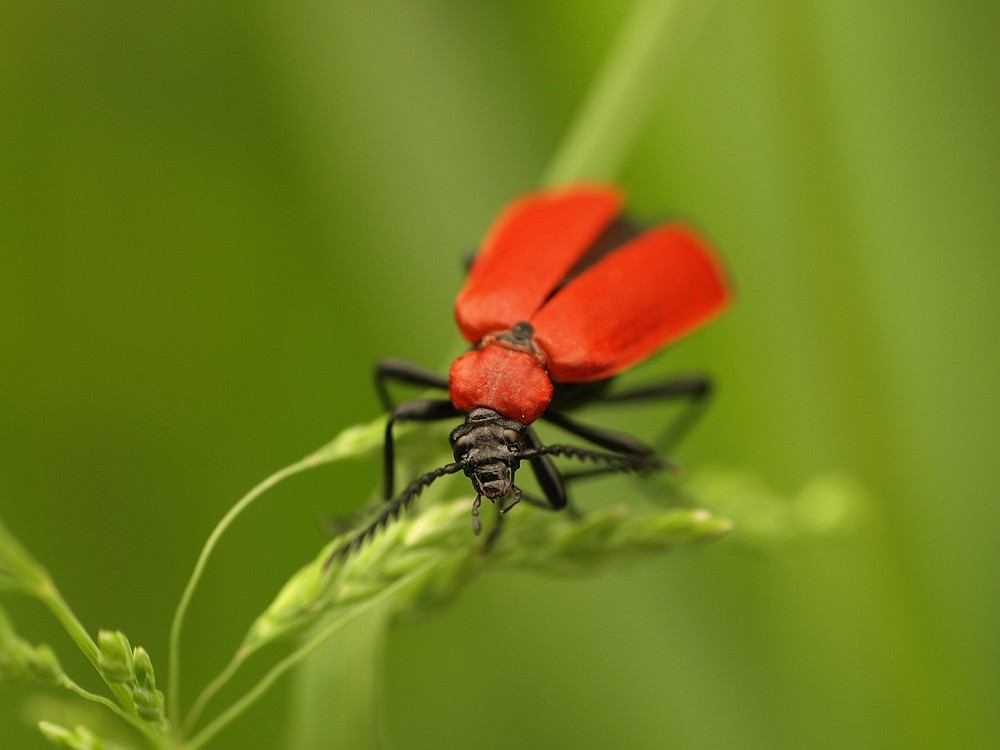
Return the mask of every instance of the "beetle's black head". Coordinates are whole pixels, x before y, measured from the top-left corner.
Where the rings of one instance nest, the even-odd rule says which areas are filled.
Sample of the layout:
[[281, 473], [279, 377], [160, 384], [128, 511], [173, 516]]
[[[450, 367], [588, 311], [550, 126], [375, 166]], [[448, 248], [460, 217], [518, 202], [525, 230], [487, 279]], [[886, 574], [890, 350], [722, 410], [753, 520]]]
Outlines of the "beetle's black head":
[[525, 425], [517, 421], [503, 417], [491, 409], [477, 408], [468, 415], [466, 422], [453, 430], [450, 439], [456, 462], [463, 465], [465, 474], [469, 477], [477, 493], [492, 500], [507, 496], [514, 487], [514, 478], [520, 462], [516, 455], [525, 448], [524, 435]]

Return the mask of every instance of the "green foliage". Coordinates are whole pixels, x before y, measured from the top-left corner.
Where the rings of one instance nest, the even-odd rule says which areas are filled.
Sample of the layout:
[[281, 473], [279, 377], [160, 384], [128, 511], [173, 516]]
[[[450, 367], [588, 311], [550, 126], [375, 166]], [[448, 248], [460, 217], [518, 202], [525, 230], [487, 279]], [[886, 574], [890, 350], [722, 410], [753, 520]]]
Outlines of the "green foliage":
[[74, 750], [121, 750], [120, 746], [107, 742], [85, 727], [79, 725], [72, 730], [66, 729], [50, 722], [42, 721], [39, 725], [39, 729], [45, 737], [58, 746], [70, 748]]
[[0, 608], [0, 681], [9, 680], [29, 680], [45, 685], [59, 685], [64, 677], [56, 655], [48, 645], [32, 645], [18, 636], [6, 613]]
[[[428, 491], [423, 513], [404, 515], [347, 558], [330, 565], [330, 556], [347, 537], [330, 540], [315, 560], [293, 575], [248, 631], [229, 666], [202, 693], [183, 725], [186, 731], [193, 731], [202, 710], [248, 658], [270, 644], [307, 633], [311, 634], [292, 653], [277, 663], [259, 684], [189, 739], [175, 734], [164, 718], [164, 696], [156, 687], [152, 663], [145, 649], [133, 646], [121, 631], [99, 630], [96, 643], [84, 639], [84, 652], [95, 651], [94, 666], [118, 697], [119, 705], [81, 690], [62, 671], [51, 647], [31, 645], [18, 637], [5, 614], [0, 610], [0, 677], [60, 685], [108, 707], [143, 733], [151, 747], [182, 746], [191, 749], [201, 747], [264, 693], [281, 676], [353, 620], [377, 606], [394, 615], [413, 614], [449, 600], [484, 566], [521, 566], [540, 571], [577, 574], [627, 557], [714, 539], [730, 531], [730, 524], [705, 510], [676, 509], [636, 512], [617, 506], [574, 519], [565, 514], [517, 513], [497, 542], [485, 555], [480, 541], [469, 532], [470, 498], [444, 500]], [[38, 565], [7, 529], [0, 524], [0, 554], [9, 588], [25, 592], [55, 591]], [[384, 430], [383, 419], [344, 431], [337, 439], [297, 464], [295, 471], [369, 452]], [[52, 742], [74, 748], [113, 748], [82, 725], [70, 731], [44, 720], [39, 728]], [[60, 597], [39, 595], [57, 610], [62, 622], [77, 622]], [[246, 498], [234, 507], [237, 514], [250, 505]], [[275, 474], [280, 479], [296, 473], [284, 470]], [[235, 515], [219, 525], [222, 534]], [[265, 480], [260, 487], [269, 488], [277, 481]], [[178, 636], [184, 619], [175, 620]], [[79, 638], [79, 628], [70, 632]]]
[[[574, 518], [568, 514], [516, 513], [504, 522], [504, 532], [487, 551], [470, 531], [470, 499], [463, 493], [459, 499], [442, 498], [438, 486], [425, 493], [422, 512], [405, 514], [344, 559], [331, 561], [331, 554], [343, 545], [348, 536], [331, 539], [313, 561], [292, 575], [263, 613], [251, 625], [228, 666], [203, 691], [176, 733], [164, 717], [164, 696], [156, 687], [152, 662], [145, 648], [133, 647], [122, 631], [99, 630], [96, 644], [90, 641], [43, 571], [7, 529], [0, 523], [0, 555], [8, 588], [37, 595], [50, 606], [87, 653], [93, 652], [94, 666], [118, 698], [119, 705], [80, 689], [61, 669], [53, 651], [47, 645], [33, 646], [18, 637], [5, 614], [0, 609], [0, 677], [62, 686], [106, 706], [143, 733], [151, 747], [182, 746], [191, 750], [202, 747], [268, 690], [274, 682], [353, 621], [374, 610], [390, 616], [413, 615], [451, 600], [483, 568], [522, 567], [545, 573], [578, 575], [634, 556], [717, 539], [731, 530], [731, 522], [704, 509], [674, 508], [642, 511], [615, 505]], [[745, 496], [752, 509], [747, 517], [773, 517], [783, 507], [800, 521], [794, 530], [828, 532], [838, 529], [846, 507], [853, 507], [854, 495], [827, 481], [805, 492], [790, 505], [745, 479], [717, 472], [693, 483], [718, 502], [733, 504]], [[174, 622], [175, 645], [179, 644], [186, 609], [214, 545], [230, 525], [262, 492], [300, 471], [371, 452], [384, 433], [384, 419], [348, 429], [317, 452], [266, 479], [232, 508], [207, 542]], [[196, 732], [202, 712], [249, 658], [266, 647], [289, 639], [301, 639], [289, 655], [276, 662], [256, 686]], [[111, 745], [80, 725], [71, 731], [44, 720], [39, 728], [51, 741], [71, 748], [112, 749]], [[494, 524], [506, 519], [497, 512]]]
[[7, 590], [30, 594], [37, 591], [46, 583], [46, 572], [29, 554], [0, 519], [0, 590]]
[[[169, 729], [163, 715], [163, 696], [155, 688], [152, 665], [148, 655], [142, 647], [132, 648], [124, 633], [100, 630], [96, 644], [88, 635], [45, 572], [0, 520], [0, 559], [7, 588], [35, 597], [46, 606], [84, 653], [107, 684], [117, 702], [84, 689], [63, 670], [53, 649], [47, 644], [33, 645], [19, 636], [5, 611], [0, 608], [0, 680], [29, 680], [45, 686], [62, 688], [79, 697], [105, 707], [146, 738], [149, 748], [164, 748], [168, 746]], [[84, 727], [66, 730], [50, 722], [41, 721], [39, 727], [45, 736], [58, 744], [74, 748], [115, 749]]]
[[776, 542], [813, 539], [820, 536], [859, 532], [864, 526], [873, 504], [869, 493], [855, 478], [841, 474], [825, 474], [814, 477], [794, 495], [788, 497], [773, 489], [756, 473], [705, 467], [692, 475], [684, 485], [687, 492], [732, 520], [740, 530], [739, 541], [744, 544], [765, 546]]

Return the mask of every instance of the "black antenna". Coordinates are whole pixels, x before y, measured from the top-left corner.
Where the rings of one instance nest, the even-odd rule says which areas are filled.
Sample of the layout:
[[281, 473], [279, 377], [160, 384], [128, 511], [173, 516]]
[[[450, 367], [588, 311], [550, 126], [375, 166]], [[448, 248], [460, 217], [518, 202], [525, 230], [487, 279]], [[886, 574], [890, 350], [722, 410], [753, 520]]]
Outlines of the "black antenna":
[[323, 569], [327, 570], [335, 561], [342, 561], [353, 551], [359, 548], [376, 534], [379, 529], [387, 525], [389, 521], [398, 517], [403, 509], [407, 508], [422, 491], [440, 477], [462, 471], [466, 466], [461, 463], [450, 463], [420, 476], [412, 482], [394, 499], [363, 529], [331, 554], [324, 563]]
[[[397, 518], [422, 492], [425, 488], [441, 477], [463, 471], [479, 463], [486, 463], [495, 460], [491, 458], [475, 462], [454, 462], [425, 473], [412, 482], [394, 499], [361, 531], [357, 533], [332, 553], [324, 563], [323, 569], [327, 570], [335, 562], [343, 561], [350, 553], [358, 549], [393, 519]], [[558, 456], [605, 464], [608, 471], [615, 472], [645, 474], [669, 468], [677, 468], [675, 463], [654, 454], [626, 454], [594, 450], [580, 446], [555, 444], [531, 448], [511, 455], [510, 459], [523, 460], [545, 455]], [[481, 530], [478, 513], [482, 498], [477, 494], [472, 511], [474, 530], [477, 536]], [[503, 509], [508, 510], [520, 500], [520, 491], [515, 488], [516, 499]]]
[[547, 455], [559, 456], [581, 460], [607, 464], [610, 471], [629, 473], [645, 474], [660, 470], [677, 468], [677, 465], [669, 460], [653, 454], [628, 454], [600, 451], [573, 445], [554, 444], [541, 446], [516, 453], [515, 457], [519, 459], [529, 459], [536, 456]]

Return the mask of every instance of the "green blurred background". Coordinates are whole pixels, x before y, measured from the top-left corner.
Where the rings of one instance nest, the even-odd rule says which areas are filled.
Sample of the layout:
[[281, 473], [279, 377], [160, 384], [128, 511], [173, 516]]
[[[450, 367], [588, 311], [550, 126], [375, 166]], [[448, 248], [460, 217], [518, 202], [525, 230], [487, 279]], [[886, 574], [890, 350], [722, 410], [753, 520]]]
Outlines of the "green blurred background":
[[[1000, 746], [996, 530], [1000, 528], [998, 261], [1000, 162], [1000, 3], [719, 0], [690, 41], [620, 177], [638, 215], [684, 214], [708, 230], [728, 262], [740, 294], [729, 315], [635, 376], [705, 368], [719, 380], [718, 399], [679, 454], [686, 466], [747, 469], [786, 494], [831, 470], [863, 481], [872, 498], [867, 521], [853, 532], [792, 542], [741, 542], [740, 528], [724, 543], [630, 564], [583, 580], [554, 580], [525, 573], [492, 573], [477, 580], [451, 608], [393, 629], [383, 672], [385, 744], [392, 747], [987, 748]], [[378, 411], [369, 376], [375, 359], [394, 354], [440, 369], [459, 343], [450, 312], [465, 253], [506, 200], [537, 185], [626, 14], [619, 2], [294, 2], [138, 3], [5, 0], [0, 15], [0, 515], [51, 571], [88, 629], [120, 628], [165, 672], [168, 621], [205, 536], [231, 503], [260, 479]], [[380, 473], [373, 461], [334, 466], [294, 479], [257, 504], [223, 543], [194, 605], [185, 640], [186, 697], [221, 668], [252, 617], [323, 542], [316, 520], [328, 512], [346, 514], [368, 496]], [[288, 696], [287, 681], [218, 738], [218, 747], [280, 747]], [[35, 690], [0, 684], [0, 747], [44, 747], [27, 721]], [[4, 599], [22, 634], [55, 645], [72, 673], [95, 685], [63, 633], [32, 602]]]

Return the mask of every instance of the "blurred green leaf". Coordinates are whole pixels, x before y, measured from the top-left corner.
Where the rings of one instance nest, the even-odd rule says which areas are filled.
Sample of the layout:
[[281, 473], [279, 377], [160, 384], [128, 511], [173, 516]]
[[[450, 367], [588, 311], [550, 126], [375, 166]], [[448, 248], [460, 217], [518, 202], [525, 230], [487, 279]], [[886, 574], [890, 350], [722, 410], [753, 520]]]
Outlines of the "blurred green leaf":
[[70, 748], [74, 750], [125, 750], [122, 746], [105, 741], [85, 727], [79, 725], [72, 730], [66, 729], [50, 722], [43, 721], [38, 724], [39, 731], [55, 745]]
[[870, 515], [873, 502], [869, 492], [855, 479], [842, 474], [825, 474], [812, 478], [794, 495], [785, 495], [775, 490], [753, 471], [706, 467], [693, 474], [685, 484], [685, 493], [732, 519], [735, 541], [764, 546], [775, 542], [813, 539], [824, 535], [847, 534], [860, 530]]
[[48, 645], [33, 645], [18, 636], [5, 611], [0, 607], [0, 682], [7, 680], [32, 680], [44, 685], [58, 685], [62, 683], [65, 676], [55, 654]]

